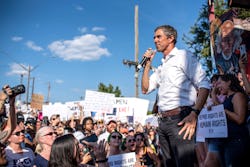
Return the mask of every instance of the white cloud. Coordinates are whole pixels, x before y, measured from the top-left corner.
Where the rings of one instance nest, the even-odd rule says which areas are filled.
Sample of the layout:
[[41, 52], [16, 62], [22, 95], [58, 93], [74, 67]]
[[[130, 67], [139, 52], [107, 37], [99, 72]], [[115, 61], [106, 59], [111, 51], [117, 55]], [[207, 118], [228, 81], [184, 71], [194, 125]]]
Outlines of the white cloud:
[[83, 9], [83, 7], [79, 5], [75, 6], [75, 9], [79, 11], [82, 11]]
[[13, 40], [11, 41], [18, 42], [20, 41], [23, 40], [23, 37], [17, 36], [15, 36], [11, 38]]
[[101, 45], [106, 39], [107, 38], [103, 35], [98, 35], [98, 36], [91, 34], [85, 34], [87, 35], [78, 36], [71, 40], [67, 40], [55, 41], [51, 43], [48, 47], [49, 49], [54, 55], [59, 57], [66, 61], [75, 60], [87, 61], [92, 60], [96, 60], [100, 59], [101, 56], [109, 56], [110, 54], [107, 48], [102, 48]]
[[97, 31], [104, 31], [106, 29], [103, 27], [94, 27], [93, 26], [92, 31], [96, 32]]
[[32, 49], [33, 50], [38, 51], [42, 51], [43, 49], [43, 48], [37, 45], [32, 41], [27, 41], [26, 44], [27, 47]]
[[87, 31], [87, 27], [82, 27], [77, 29], [82, 33], [86, 33]]
[[55, 83], [61, 84], [65, 81], [58, 79], [54, 81], [57, 82]]
[[[22, 75], [20, 74], [27, 75], [28, 73], [28, 66], [26, 66], [23, 64], [22, 64], [13, 63], [9, 65], [10, 67], [10, 71], [6, 74], [9, 75]], [[32, 67], [31, 68], [32, 70]]]

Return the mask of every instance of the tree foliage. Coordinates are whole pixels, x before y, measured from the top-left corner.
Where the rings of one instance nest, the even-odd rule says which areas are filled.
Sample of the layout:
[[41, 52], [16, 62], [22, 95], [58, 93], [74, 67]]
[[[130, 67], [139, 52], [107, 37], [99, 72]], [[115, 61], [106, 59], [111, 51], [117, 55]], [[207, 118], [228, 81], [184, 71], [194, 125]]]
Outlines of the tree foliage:
[[[212, 64], [211, 54], [210, 43], [210, 31], [209, 12], [209, 8], [207, 2], [204, 3], [206, 4], [203, 4], [198, 17], [196, 21], [192, 27], [191, 27], [189, 32], [189, 36], [185, 34], [184, 35], [182, 39], [193, 53], [200, 59], [203, 64], [203, 65], [207, 67], [207, 73], [209, 76], [213, 73]], [[215, 13], [215, 17], [218, 18], [224, 13], [230, 9], [226, 0], [214, 0]], [[245, 18], [250, 17], [250, 10], [248, 9], [238, 8], [234, 8], [237, 13], [237, 17], [242, 19]]]
[[112, 84], [109, 84], [107, 87], [105, 84], [101, 83], [99, 83], [98, 88], [99, 93], [100, 92], [111, 93], [115, 94], [115, 97], [121, 97], [121, 91], [117, 85], [115, 88], [115, 90]]

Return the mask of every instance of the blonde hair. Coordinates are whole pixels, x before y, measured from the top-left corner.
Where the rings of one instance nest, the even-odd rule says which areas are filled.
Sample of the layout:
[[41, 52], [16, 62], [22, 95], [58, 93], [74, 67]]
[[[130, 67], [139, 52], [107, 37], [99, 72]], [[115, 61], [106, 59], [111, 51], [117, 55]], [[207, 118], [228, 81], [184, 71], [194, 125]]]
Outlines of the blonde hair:
[[43, 126], [45, 127], [41, 127], [36, 133], [35, 138], [36, 143], [37, 141], [37, 146], [36, 151], [38, 148], [38, 151], [42, 151], [43, 149], [43, 143], [41, 143], [40, 138], [41, 137], [45, 135], [46, 134], [46, 130], [51, 129], [53, 130], [52, 127], [48, 126]]

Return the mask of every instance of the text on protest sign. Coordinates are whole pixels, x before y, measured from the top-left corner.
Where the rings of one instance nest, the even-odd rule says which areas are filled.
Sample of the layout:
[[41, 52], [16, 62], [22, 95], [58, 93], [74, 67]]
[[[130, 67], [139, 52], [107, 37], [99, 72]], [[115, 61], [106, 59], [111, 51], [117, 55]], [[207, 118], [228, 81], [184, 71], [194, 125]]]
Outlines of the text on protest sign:
[[223, 105], [216, 105], [218, 106], [213, 106], [211, 110], [208, 111], [207, 108], [203, 108], [203, 109], [199, 115], [197, 125], [197, 136], [200, 136], [206, 138], [221, 138], [226, 137], [228, 136], [227, 123], [226, 115], [224, 109]]
[[108, 161], [110, 167], [134, 167], [136, 161], [135, 152], [132, 152], [130, 153], [121, 154], [117, 155], [109, 156]]

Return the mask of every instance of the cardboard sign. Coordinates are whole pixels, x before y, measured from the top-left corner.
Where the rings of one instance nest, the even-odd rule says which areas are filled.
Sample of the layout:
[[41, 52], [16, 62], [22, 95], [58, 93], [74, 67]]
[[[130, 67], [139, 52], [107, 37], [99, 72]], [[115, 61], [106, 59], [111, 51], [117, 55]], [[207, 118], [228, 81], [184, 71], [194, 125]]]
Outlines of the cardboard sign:
[[42, 109], [44, 98], [44, 96], [39, 94], [32, 94], [31, 107], [31, 108], [36, 109], [41, 111]]
[[218, 106], [213, 106], [211, 110], [207, 110], [207, 108], [203, 108], [200, 114], [199, 115], [197, 125], [197, 137], [198, 139], [207, 138], [224, 138], [228, 136], [227, 123], [226, 115], [224, 109], [223, 105], [216, 105]]

